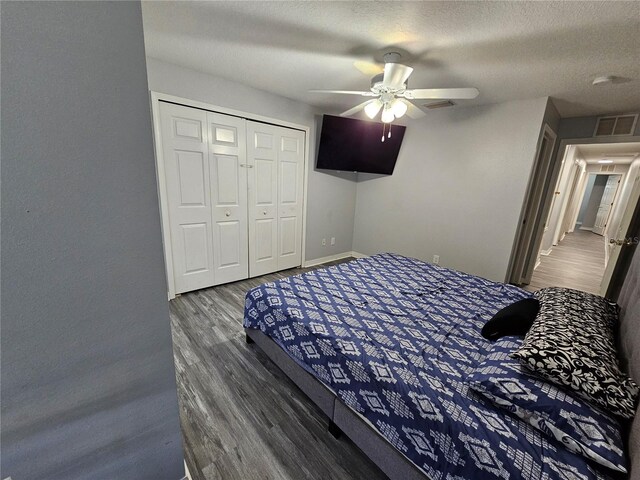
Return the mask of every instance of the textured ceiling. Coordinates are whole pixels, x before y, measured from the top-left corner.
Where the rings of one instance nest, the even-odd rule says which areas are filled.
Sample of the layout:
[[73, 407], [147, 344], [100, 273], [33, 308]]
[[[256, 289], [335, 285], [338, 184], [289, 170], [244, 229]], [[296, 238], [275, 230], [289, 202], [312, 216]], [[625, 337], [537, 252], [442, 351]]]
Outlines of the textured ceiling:
[[[147, 55], [159, 59], [236, 81], [331, 111], [349, 108], [362, 100], [358, 97], [307, 93], [307, 89], [368, 89], [370, 78], [360, 71], [387, 51], [401, 49], [404, 62], [416, 68], [409, 82], [413, 88], [476, 87], [482, 92], [477, 99], [456, 102], [462, 105], [488, 104], [516, 99], [552, 96], [562, 117], [640, 110], [640, 2], [267, 2], [143, 2], [143, 17]], [[619, 79], [611, 85], [593, 86], [591, 80], [598, 75], [615, 75]]]
[[633, 142], [627, 143], [592, 144], [581, 145], [577, 146], [579, 157], [584, 159], [588, 163], [594, 163], [600, 160], [606, 159], [613, 160], [613, 163], [630, 163], [640, 155], [640, 143]]

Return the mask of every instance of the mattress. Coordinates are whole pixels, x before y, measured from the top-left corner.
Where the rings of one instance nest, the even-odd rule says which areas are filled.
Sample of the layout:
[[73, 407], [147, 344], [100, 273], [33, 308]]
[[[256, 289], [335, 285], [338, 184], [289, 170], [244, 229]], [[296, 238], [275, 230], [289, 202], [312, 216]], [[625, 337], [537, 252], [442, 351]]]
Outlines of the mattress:
[[264, 284], [249, 291], [246, 296], [244, 327], [259, 329], [275, 341], [293, 360], [332, 390], [341, 401], [359, 414], [391, 444], [433, 480], [488, 479], [575, 479], [608, 478], [600, 470], [521, 420], [496, 407], [470, 390], [465, 381], [485, 356], [491, 344], [480, 335], [480, 329], [500, 308], [531, 295], [522, 289], [398, 255], [386, 253]]

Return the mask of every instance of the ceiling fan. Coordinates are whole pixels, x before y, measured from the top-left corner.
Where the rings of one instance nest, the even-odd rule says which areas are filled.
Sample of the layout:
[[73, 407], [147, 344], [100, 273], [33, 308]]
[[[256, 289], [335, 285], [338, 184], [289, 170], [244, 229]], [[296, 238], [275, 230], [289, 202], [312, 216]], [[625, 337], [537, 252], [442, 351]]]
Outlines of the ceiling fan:
[[351, 116], [364, 109], [366, 115], [373, 120], [382, 109], [381, 118], [382, 123], [391, 123], [394, 119], [402, 117], [405, 113], [410, 117], [415, 119], [424, 116], [424, 112], [407, 100], [428, 99], [472, 99], [478, 97], [479, 91], [475, 88], [453, 88], [407, 89], [407, 82], [414, 68], [398, 63], [401, 56], [398, 52], [389, 52], [384, 55], [384, 71], [372, 78], [370, 91], [322, 90], [308, 90], [312, 93], [324, 93], [358, 95], [366, 97], [374, 97], [340, 114], [342, 116]]

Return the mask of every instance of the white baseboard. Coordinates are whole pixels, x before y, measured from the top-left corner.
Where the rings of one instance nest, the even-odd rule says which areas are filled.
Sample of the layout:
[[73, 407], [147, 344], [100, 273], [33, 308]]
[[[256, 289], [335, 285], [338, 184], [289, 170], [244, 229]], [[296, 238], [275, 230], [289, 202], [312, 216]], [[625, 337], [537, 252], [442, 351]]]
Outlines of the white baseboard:
[[350, 252], [345, 252], [329, 256], [314, 259], [303, 262], [303, 267], [310, 267], [338, 260], [350, 257], [352, 252], [348, 251]]
[[184, 463], [185, 475], [181, 480], [192, 480], [192, 478], [185, 459]]
[[583, 227], [582, 225], [579, 229], [579, 230], [592, 231], [594, 227]]
[[305, 268], [320, 265], [326, 263], [351, 257], [358, 258], [363, 258], [369, 256], [357, 252], [349, 251], [333, 255], [310, 260], [308, 260], [303, 263], [303, 267]]
[[540, 259], [538, 258], [534, 267], [534, 270], [536, 270], [541, 263]]
[[542, 250], [540, 251], [540, 255], [547, 256], [552, 252], [552, 247], [546, 250]]

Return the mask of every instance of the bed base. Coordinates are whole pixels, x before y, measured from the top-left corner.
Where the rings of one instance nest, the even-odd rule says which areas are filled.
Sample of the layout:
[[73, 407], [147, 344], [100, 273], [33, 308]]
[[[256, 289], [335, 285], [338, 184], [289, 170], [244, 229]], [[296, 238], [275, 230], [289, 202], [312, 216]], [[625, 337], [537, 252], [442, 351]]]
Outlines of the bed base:
[[313, 401], [328, 418], [328, 431], [335, 438], [339, 438], [343, 433], [374, 463], [392, 480], [428, 480], [428, 477], [378, 433], [363, 417], [348, 407], [336, 397], [334, 393], [290, 358], [273, 340], [257, 329], [245, 329], [246, 341], [249, 345], [255, 343], [269, 358], [278, 367]]
[[328, 431], [334, 438], [338, 439], [340, 438], [342, 434], [342, 430], [332, 421], [334, 420], [330, 420], [328, 426]]

